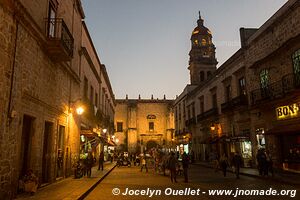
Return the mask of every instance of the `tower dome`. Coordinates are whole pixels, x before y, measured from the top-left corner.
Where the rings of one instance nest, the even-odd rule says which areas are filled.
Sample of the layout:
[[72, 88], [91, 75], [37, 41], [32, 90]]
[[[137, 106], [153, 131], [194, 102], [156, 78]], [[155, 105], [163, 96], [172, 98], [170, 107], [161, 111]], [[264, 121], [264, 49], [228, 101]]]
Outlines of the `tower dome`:
[[199, 12], [199, 19], [197, 21], [198, 26], [194, 28], [193, 32], [192, 33], [192, 37], [198, 35], [210, 35], [210, 36], [212, 35], [210, 30], [206, 27], [204, 25], [204, 21], [201, 17], [200, 10]]
[[199, 19], [197, 21], [197, 27], [195, 27], [193, 31], [191, 36], [192, 46], [196, 46], [200, 45], [201, 46], [205, 46], [212, 43], [212, 34], [210, 30], [206, 27], [204, 25], [204, 21], [201, 17], [200, 10], [199, 12]]

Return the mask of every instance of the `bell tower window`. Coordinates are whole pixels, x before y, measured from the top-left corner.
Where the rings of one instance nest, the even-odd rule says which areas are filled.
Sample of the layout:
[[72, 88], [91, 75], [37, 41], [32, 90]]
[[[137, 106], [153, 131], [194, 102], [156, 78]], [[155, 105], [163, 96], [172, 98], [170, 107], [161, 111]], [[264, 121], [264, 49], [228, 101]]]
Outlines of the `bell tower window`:
[[198, 42], [197, 38], [194, 42], [194, 43], [197, 47], [198, 44]]
[[202, 43], [201, 41], [202, 46], [206, 46], [207, 45], [207, 41], [204, 39], [202, 39]]

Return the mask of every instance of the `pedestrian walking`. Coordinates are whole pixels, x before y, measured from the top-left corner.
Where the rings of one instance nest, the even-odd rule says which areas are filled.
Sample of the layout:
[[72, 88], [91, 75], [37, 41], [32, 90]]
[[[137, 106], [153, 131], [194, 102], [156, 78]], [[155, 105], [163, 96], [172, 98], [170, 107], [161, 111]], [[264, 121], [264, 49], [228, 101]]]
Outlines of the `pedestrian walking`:
[[260, 175], [262, 176], [267, 175], [268, 171], [267, 160], [266, 156], [265, 151], [264, 149], [259, 149], [261, 150], [258, 150], [257, 154], [256, 158], [257, 157], [258, 166], [259, 174]]
[[268, 172], [270, 172], [273, 178], [274, 176], [273, 165], [272, 156], [268, 150], [267, 149], [265, 153], [266, 157], [266, 163], [267, 167], [266, 174], [268, 177]]
[[104, 158], [104, 154], [102, 150], [99, 156], [99, 163], [98, 170], [100, 170], [100, 167], [103, 172]]
[[141, 173], [143, 169], [145, 166], [146, 172], [148, 172], [147, 161], [145, 157], [143, 156], [142, 155], [141, 162], [141, 166], [142, 164], [141, 169]]
[[184, 175], [184, 182], [188, 183], [186, 182], [188, 182], [188, 169], [190, 160], [188, 154], [187, 156], [186, 152], [184, 152], [182, 158], [183, 173]]
[[233, 165], [235, 170], [236, 178], [239, 179], [240, 169], [240, 168], [242, 164], [242, 158], [239, 152], [237, 151], [233, 157], [232, 162]]
[[173, 152], [171, 152], [171, 154], [169, 158], [168, 165], [168, 167], [170, 171], [171, 182], [175, 181], [173, 182], [177, 183], [176, 176], [176, 168], [178, 164], [178, 162], [175, 156], [175, 153]]
[[86, 164], [87, 172], [87, 177], [91, 177], [91, 169], [93, 165], [94, 160], [93, 157], [92, 153], [90, 152], [89, 152], [86, 160], [87, 166]]
[[220, 161], [220, 166], [222, 170], [224, 177], [226, 177], [226, 175], [228, 164], [228, 159], [225, 153], [221, 156]]

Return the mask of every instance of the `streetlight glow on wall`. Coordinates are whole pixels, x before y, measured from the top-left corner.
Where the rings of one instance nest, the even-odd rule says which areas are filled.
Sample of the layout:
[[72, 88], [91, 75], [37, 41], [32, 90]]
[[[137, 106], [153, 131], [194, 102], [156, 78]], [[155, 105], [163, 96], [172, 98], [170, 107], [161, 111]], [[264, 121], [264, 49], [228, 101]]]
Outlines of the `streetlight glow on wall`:
[[84, 111], [83, 107], [79, 106], [80, 107], [76, 108], [76, 112], [78, 115], [82, 115]]

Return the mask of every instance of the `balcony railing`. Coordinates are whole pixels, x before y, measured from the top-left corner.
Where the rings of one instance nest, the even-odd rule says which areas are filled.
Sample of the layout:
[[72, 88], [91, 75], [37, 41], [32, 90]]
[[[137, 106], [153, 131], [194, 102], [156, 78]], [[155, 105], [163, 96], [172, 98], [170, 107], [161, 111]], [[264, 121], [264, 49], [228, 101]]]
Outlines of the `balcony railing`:
[[286, 95], [295, 90], [300, 88], [300, 73], [295, 74], [293, 73], [294, 74], [289, 74], [284, 76], [281, 80], [268, 85], [267, 87], [263, 88], [256, 89], [251, 92], [251, 105], [255, 105], [258, 104], [263, 101], [268, 100], [272, 100], [282, 98], [286, 96]]
[[213, 108], [205, 112], [198, 115], [197, 116], [197, 122], [199, 122], [205, 119], [206, 118], [213, 116], [219, 115], [218, 114], [218, 108], [216, 107], [214, 108]]
[[63, 19], [59, 18], [47, 18], [45, 22], [45, 25], [46, 35], [48, 39], [47, 48], [50, 57], [56, 61], [69, 61], [71, 60], [73, 56], [74, 40], [72, 35], [65, 23]]
[[194, 117], [190, 119], [185, 121], [185, 125], [188, 126], [197, 124], [196, 123], [196, 118]]
[[221, 110], [222, 112], [233, 111], [231, 110], [239, 106], [248, 105], [248, 103], [247, 96], [245, 95], [242, 95], [238, 96], [222, 104], [221, 105]]

